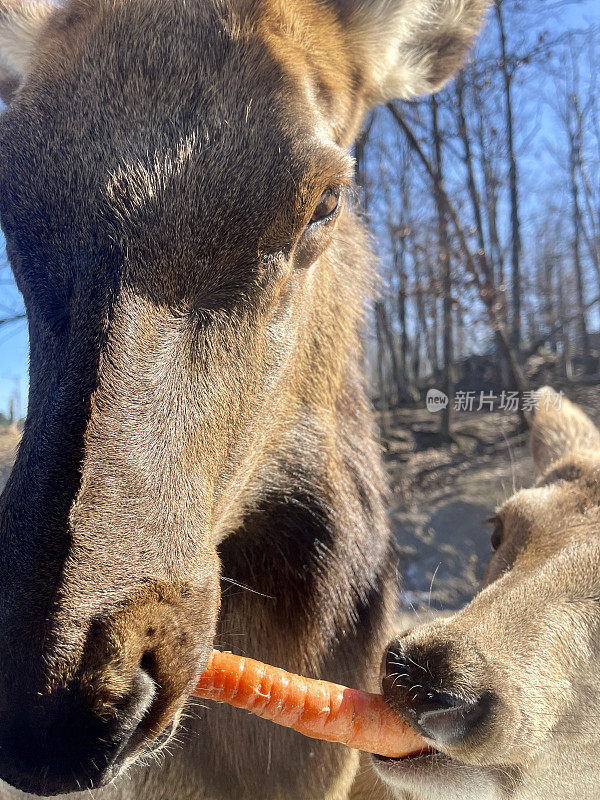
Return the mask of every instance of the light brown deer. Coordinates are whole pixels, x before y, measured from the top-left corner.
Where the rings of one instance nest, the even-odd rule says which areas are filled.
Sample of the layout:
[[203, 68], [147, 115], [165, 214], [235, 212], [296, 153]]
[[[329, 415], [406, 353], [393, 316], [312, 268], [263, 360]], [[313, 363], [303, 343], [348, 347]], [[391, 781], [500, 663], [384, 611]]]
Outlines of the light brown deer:
[[435, 621], [396, 638], [387, 651], [384, 682], [385, 694], [397, 711], [425, 735], [437, 751], [405, 762], [377, 760], [377, 771], [393, 789], [395, 797], [424, 800], [596, 800], [600, 795], [600, 432], [580, 409], [546, 389], [541, 394], [532, 432], [533, 457], [540, 476], [534, 487], [514, 494], [497, 512], [492, 542], [495, 551], [488, 566], [482, 591], [466, 608], [451, 618]]
[[69, 0], [63, 5], [32, 0], [1, 0], [0, 5], [0, 83], [9, 107], [0, 120], [0, 212], [12, 267], [27, 304], [31, 343], [31, 396], [23, 440], [0, 506], [0, 778], [26, 792], [45, 796], [92, 788], [100, 798], [277, 800], [345, 799], [357, 768], [357, 756], [342, 747], [316, 743], [225, 708], [189, 706], [171, 758], [131, 769], [126, 779], [111, 782], [132, 765], [165, 745], [214, 643], [290, 669], [362, 686], [377, 672], [371, 658], [383, 648], [395, 590], [394, 564], [383, 502], [384, 483], [363, 384], [360, 341], [372, 270], [364, 229], [352, 207], [350, 147], [367, 109], [382, 101], [434, 91], [457, 69], [481, 22], [486, 0]]

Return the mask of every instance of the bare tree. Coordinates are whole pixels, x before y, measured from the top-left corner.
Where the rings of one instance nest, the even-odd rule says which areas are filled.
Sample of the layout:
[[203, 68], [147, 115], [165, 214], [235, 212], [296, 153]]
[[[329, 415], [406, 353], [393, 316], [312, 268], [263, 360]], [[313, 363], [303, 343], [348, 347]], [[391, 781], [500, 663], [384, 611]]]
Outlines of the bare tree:
[[[381, 264], [382, 289], [374, 317], [373, 364], [384, 402], [410, 403], [430, 386], [444, 387], [448, 394], [479, 381], [490, 381], [495, 389], [529, 390], [529, 374], [535, 381], [552, 367], [563, 380], [593, 380], [600, 335], [593, 328], [600, 318], [600, 151], [600, 81], [598, 31], [557, 22], [567, 0], [496, 0], [489, 27], [464, 73], [432, 99], [408, 103], [397, 102], [375, 112], [356, 152], [365, 205]], [[442, 420], [441, 435], [447, 439], [451, 431], [450, 416]], [[552, 127], [551, 113], [567, 115], [560, 125]], [[542, 111], [541, 95], [555, 100]], [[569, 71], [564, 68], [565, 58], [573, 63]]]
[[500, 45], [500, 67], [504, 83], [506, 140], [509, 169], [510, 210], [511, 233], [512, 301], [512, 322], [511, 333], [513, 346], [518, 353], [521, 346], [522, 327], [521, 312], [521, 299], [522, 287], [520, 259], [521, 247], [519, 207], [517, 162], [515, 153], [512, 87], [513, 75], [508, 62], [507, 46], [503, 7], [503, 0], [496, 0], [494, 4], [498, 26]]
[[[445, 205], [442, 196], [444, 188], [444, 179], [442, 155], [442, 139], [439, 125], [438, 100], [434, 94], [430, 99], [431, 115], [431, 127], [434, 150], [435, 167], [434, 178], [434, 195], [437, 214], [437, 231], [443, 300], [443, 364], [442, 387], [448, 398], [452, 397], [454, 388], [454, 374], [452, 294], [452, 282], [450, 248]], [[442, 409], [440, 430], [442, 441], [447, 442], [452, 441], [451, 428], [451, 415], [452, 405], [450, 402]]]
[[[529, 384], [520, 366], [516, 355], [512, 348], [498, 312], [488, 263], [484, 253], [478, 253], [477, 257], [473, 256], [471, 249], [455, 208], [442, 185], [436, 179], [436, 172], [423, 150], [418, 140], [394, 104], [388, 104], [388, 109], [405, 134], [410, 145], [418, 156], [432, 181], [436, 186], [436, 191], [447, 215], [453, 226], [460, 248], [465, 268], [469, 273], [485, 306], [490, 323], [507, 364], [512, 381], [517, 390], [523, 393], [529, 390]], [[527, 424], [527, 419], [523, 415], [522, 424]]]

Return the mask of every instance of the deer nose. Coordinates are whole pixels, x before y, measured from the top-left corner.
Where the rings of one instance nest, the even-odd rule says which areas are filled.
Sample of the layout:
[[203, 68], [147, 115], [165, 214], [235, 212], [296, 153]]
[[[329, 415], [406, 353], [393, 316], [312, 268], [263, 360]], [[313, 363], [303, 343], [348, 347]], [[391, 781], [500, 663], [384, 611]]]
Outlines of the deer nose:
[[491, 692], [464, 689], [461, 681], [456, 680], [456, 673], [448, 668], [448, 659], [443, 647], [437, 642], [429, 652], [421, 646], [411, 649], [410, 644], [400, 639], [388, 648], [384, 660], [383, 693], [390, 705], [412, 726], [440, 747], [461, 744], [474, 734], [490, 714], [492, 703]]
[[156, 693], [156, 684], [141, 666], [134, 674], [128, 691], [113, 708], [109, 716], [102, 718], [91, 710], [79, 691], [71, 689], [58, 692], [49, 700], [12, 715], [3, 717], [0, 726], [0, 778], [23, 792], [46, 796], [103, 785], [114, 777], [116, 769], [148, 710]]
[[207, 595], [204, 584], [189, 588], [156, 583], [142, 589], [111, 614], [97, 615], [80, 636], [79, 618], [69, 609], [59, 621], [53, 621], [52, 633], [40, 642], [36, 639], [33, 654], [8, 648], [0, 641], [0, 779], [29, 794], [46, 796], [99, 788], [110, 782], [142, 754], [160, 749], [174, 730], [186, 700], [213, 645], [215, 609], [201, 602]]

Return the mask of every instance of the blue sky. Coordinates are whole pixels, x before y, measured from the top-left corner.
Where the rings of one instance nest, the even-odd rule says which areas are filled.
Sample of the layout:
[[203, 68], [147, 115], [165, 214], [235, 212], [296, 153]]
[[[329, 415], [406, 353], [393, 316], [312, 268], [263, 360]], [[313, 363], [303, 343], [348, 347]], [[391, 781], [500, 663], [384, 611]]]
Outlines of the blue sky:
[[[27, 377], [28, 365], [28, 339], [26, 322], [22, 321], [8, 326], [0, 326], [0, 411], [7, 411], [9, 402], [9, 398], [14, 391], [16, 386], [20, 386], [20, 392], [22, 397], [21, 410], [24, 414], [28, 381]], [[0, 319], [8, 316], [14, 311], [22, 311], [22, 305], [19, 293], [14, 283], [10, 269], [7, 267], [0, 269]], [[0, 246], [4, 257], [4, 238], [0, 236]]]
[[[553, 166], [544, 162], [546, 149], [544, 143], [556, 136], [555, 122], [547, 101], [552, 88], [550, 80], [540, 74], [539, 85], [521, 87], [517, 101], [528, 104], [532, 114], [532, 131], [526, 153], [520, 153], [523, 170], [535, 178], [536, 172], [543, 178]], [[536, 34], [536, 27], [539, 19], [539, 30], [550, 29], [554, 37], [562, 31], [577, 28], [585, 30], [591, 23], [600, 24], [600, 0], [577, 0], [565, 5], [553, 0], [523, 0], [522, 5], [527, 14], [531, 14], [532, 32], [508, 30], [509, 42], [512, 37], [517, 41], [528, 37], [528, 33]], [[9, 399], [16, 386], [20, 386], [23, 410], [27, 391], [28, 341], [26, 322], [22, 322], [8, 327], [0, 327], [0, 412], [8, 408]], [[0, 319], [21, 307], [19, 294], [12, 280], [9, 268], [0, 268]], [[532, 212], [536, 202], [535, 191], [531, 196], [531, 205], [526, 211]], [[0, 233], [0, 254], [4, 248], [4, 240]]]

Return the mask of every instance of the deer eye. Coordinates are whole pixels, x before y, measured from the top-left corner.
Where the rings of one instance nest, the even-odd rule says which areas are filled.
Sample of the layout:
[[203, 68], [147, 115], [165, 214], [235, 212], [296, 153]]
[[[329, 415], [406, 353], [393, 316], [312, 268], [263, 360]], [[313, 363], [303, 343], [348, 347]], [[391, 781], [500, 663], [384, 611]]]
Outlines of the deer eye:
[[340, 188], [327, 188], [323, 193], [316, 208], [315, 209], [308, 225], [313, 225], [327, 220], [333, 217], [339, 208], [340, 198]]
[[486, 522], [494, 526], [490, 540], [492, 549], [496, 552], [502, 543], [503, 535], [503, 521], [498, 515], [488, 518]]

